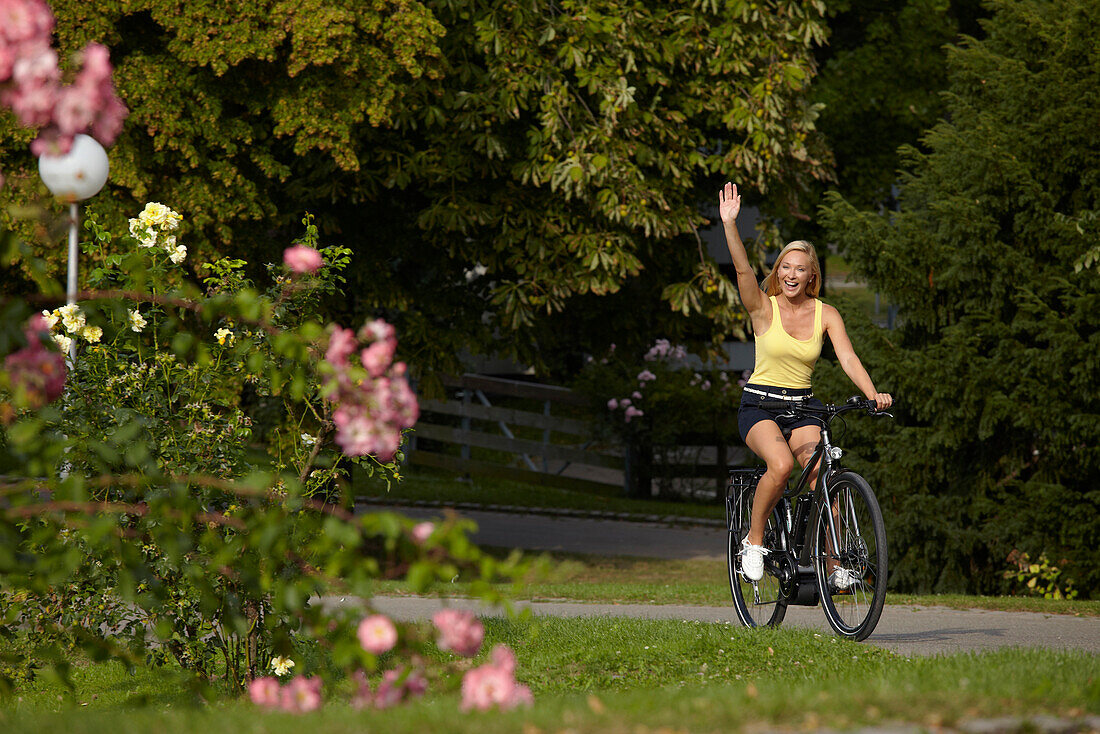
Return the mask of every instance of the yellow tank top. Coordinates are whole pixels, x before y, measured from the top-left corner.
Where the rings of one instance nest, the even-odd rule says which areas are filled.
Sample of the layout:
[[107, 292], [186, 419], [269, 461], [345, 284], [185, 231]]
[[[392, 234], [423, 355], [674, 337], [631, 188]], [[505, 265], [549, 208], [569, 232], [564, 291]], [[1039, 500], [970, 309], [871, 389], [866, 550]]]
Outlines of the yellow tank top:
[[807, 341], [795, 339], [783, 328], [776, 297], [771, 295], [772, 321], [765, 333], [755, 335], [755, 368], [748, 382], [752, 384], [801, 389], [811, 388], [811, 372], [821, 352], [823, 340], [822, 315], [822, 302], [816, 298], [813, 333]]

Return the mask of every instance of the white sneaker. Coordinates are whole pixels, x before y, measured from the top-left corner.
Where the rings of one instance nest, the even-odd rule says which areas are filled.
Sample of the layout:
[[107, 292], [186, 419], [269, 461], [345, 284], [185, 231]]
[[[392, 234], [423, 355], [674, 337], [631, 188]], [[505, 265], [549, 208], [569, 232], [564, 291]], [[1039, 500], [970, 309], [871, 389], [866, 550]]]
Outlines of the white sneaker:
[[764, 546], [750, 544], [746, 537], [743, 541], [741, 554], [741, 565], [744, 576], [751, 581], [758, 581], [763, 577], [764, 567], [764, 557], [769, 552]]
[[847, 569], [838, 566], [829, 576], [828, 582], [831, 587], [839, 591], [846, 591], [852, 587], [859, 579], [854, 573]]

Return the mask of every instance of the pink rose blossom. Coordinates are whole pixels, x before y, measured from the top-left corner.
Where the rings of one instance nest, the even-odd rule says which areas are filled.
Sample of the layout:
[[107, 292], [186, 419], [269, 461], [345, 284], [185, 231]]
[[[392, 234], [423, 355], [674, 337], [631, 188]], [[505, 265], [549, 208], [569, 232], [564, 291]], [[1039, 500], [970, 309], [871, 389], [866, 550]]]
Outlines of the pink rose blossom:
[[[388, 446], [387, 437], [380, 426], [365, 413], [352, 414], [338, 410], [334, 417], [334, 421], [337, 426], [336, 442], [340, 445], [345, 454], [352, 456], [359, 456], [382, 453]], [[336, 420], [340, 415], [347, 415], [346, 420]], [[397, 447], [388, 452], [391, 459]]]
[[445, 609], [436, 613], [433, 617], [433, 621], [439, 632], [438, 644], [440, 649], [453, 651], [457, 654], [469, 657], [476, 655], [484, 637], [484, 626], [469, 612], [449, 609]]
[[405, 679], [404, 685], [407, 696], [421, 696], [426, 693], [428, 686], [427, 678], [420, 671], [412, 670]]
[[82, 54], [83, 66], [78, 78], [90, 84], [101, 86], [111, 83], [112, 68], [109, 60], [110, 56], [107, 47], [98, 43], [88, 43]]
[[281, 689], [281, 708], [285, 711], [293, 713], [304, 713], [318, 709], [322, 703], [321, 690], [322, 682], [320, 678], [314, 677], [309, 678], [297, 677]]
[[30, 150], [36, 157], [47, 156], [62, 156], [67, 154], [71, 151], [75, 137], [61, 134], [55, 127], [47, 127], [31, 142]]
[[658, 339], [655, 344], [644, 356], [644, 361], [654, 361], [663, 358], [668, 355], [670, 348], [670, 342], [666, 339]]
[[[345, 453], [352, 456], [372, 455], [383, 462], [391, 461], [400, 447], [403, 429], [412, 427], [419, 416], [419, 405], [405, 375], [407, 369], [404, 363], [392, 363], [397, 344], [394, 328], [380, 319], [365, 323], [357, 335], [336, 325], [333, 329], [325, 357], [334, 374], [327, 378], [327, 397], [335, 406], [333, 421], [337, 428], [336, 441]], [[366, 379], [352, 367], [348, 357], [360, 349], [360, 360], [367, 373]], [[361, 348], [361, 341], [368, 341], [366, 348]]]
[[98, 115], [91, 128], [89, 134], [104, 145], [110, 145], [115, 141], [122, 130], [123, 123], [130, 112], [117, 96], [112, 87], [102, 105]]
[[412, 540], [418, 545], [424, 545], [434, 531], [435, 527], [434, 523], [430, 522], [422, 522], [417, 524], [412, 528], [411, 533]]
[[638, 391], [634, 391], [631, 397], [636, 400], [639, 400], [643, 398], [643, 394]]
[[54, 117], [61, 135], [73, 136], [89, 128], [94, 121], [101, 103], [98, 89], [84, 85], [73, 85], [63, 89], [58, 93], [54, 111]]
[[510, 675], [513, 675], [516, 667], [516, 657], [511, 648], [506, 645], [499, 644], [494, 646], [490, 654], [491, 664], [496, 667], [505, 671]]
[[514, 677], [516, 661], [514, 653], [507, 646], [498, 645], [493, 648], [490, 662], [468, 672], [464, 677], [462, 683], [462, 711], [474, 710], [485, 711], [497, 706], [501, 710], [508, 710], [520, 705], [532, 705], [533, 697], [528, 687], [517, 682]]
[[279, 682], [274, 677], [261, 677], [253, 680], [249, 685], [249, 696], [253, 703], [264, 708], [274, 708], [279, 706], [281, 701], [281, 690]]
[[359, 670], [352, 676], [357, 688], [352, 697], [352, 706], [359, 709], [370, 707], [384, 709], [392, 707], [411, 697], [423, 695], [427, 689], [427, 680], [420, 671], [410, 670], [407, 674], [404, 666], [395, 670], [390, 670], [385, 672], [376, 692], [372, 692], [365, 674]]
[[398, 638], [398, 633], [393, 623], [388, 617], [378, 614], [363, 619], [358, 626], [357, 635], [363, 649], [375, 655], [380, 655], [394, 648]]
[[635, 417], [639, 417], [645, 414], [644, 412], [630, 405], [627, 409], [624, 415], [624, 421], [628, 423]]
[[356, 350], [357, 342], [353, 331], [336, 326], [332, 333], [326, 353], [326, 360], [335, 367], [346, 365], [348, 358]]
[[0, 0], [0, 82], [9, 82], [0, 92], [0, 104], [10, 107], [21, 126], [39, 128], [39, 133], [30, 146], [35, 155], [62, 155], [71, 151], [74, 135], [87, 132], [106, 146], [117, 138], [128, 111], [116, 94], [111, 78], [112, 71], [107, 47], [91, 42], [79, 55], [80, 69], [71, 85], [63, 85], [56, 51], [51, 47], [54, 18], [48, 6], [40, 0]]
[[375, 342], [361, 352], [361, 360], [364, 367], [373, 377], [379, 377], [386, 372], [392, 363], [397, 344], [395, 339], [388, 339]]
[[381, 319], [376, 319], [364, 324], [359, 333], [359, 338], [364, 341], [383, 341], [397, 338], [394, 327]]
[[422, 674], [416, 671], [411, 671], [406, 674], [406, 669], [403, 667], [399, 669], [386, 671], [374, 697], [374, 707], [379, 708], [387, 708], [401, 702], [407, 698], [423, 695], [427, 689], [427, 680]]
[[34, 40], [43, 40], [48, 42], [54, 26], [54, 18], [47, 4], [41, 0], [0, 0], [0, 42], [5, 40], [14, 44]]
[[44, 318], [39, 314], [35, 314], [24, 324], [24, 334], [28, 342], [27, 346], [6, 356], [3, 367], [9, 376], [12, 391], [25, 407], [33, 409], [52, 402], [61, 396], [64, 389], [67, 373], [64, 355], [43, 345], [43, 339], [48, 338], [49, 328]]
[[403, 698], [403, 691], [402, 687], [395, 685], [392, 676], [393, 671], [387, 671], [387, 672], [370, 702], [373, 707], [379, 709], [386, 709], [395, 706], [401, 702]]
[[323, 258], [317, 250], [304, 245], [298, 245], [285, 249], [284, 254], [284, 263], [293, 273], [313, 273], [323, 266]]
[[651, 372], [647, 369], [638, 374], [636, 379], [637, 379], [643, 384], [648, 381], [652, 381], [656, 379], [656, 375]]
[[614, 398], [607, 401], [607, 408], [610, 410], [616, 410], [619, 406], [618, 401]]
[[624, 398], [619, 401], [620, 407], [627, 408], [632, 405], [632, 401], [628, 398]]
[[461, 709], [465, 711], [472, 709], [487, 711], [493, 707], [507, 708], [506, 703], [512, 701], [516, 684], [514, 678], [505, 671], [488, 664], [468, 671], [462, 680], [462, 698]]

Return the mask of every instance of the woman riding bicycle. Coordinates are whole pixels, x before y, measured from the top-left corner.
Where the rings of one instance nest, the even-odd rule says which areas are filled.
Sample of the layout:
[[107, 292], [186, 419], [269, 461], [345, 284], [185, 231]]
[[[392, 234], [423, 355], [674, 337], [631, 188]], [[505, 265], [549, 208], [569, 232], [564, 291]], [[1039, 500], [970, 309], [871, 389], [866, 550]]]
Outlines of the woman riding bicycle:
[[[817, 298], [821, 285], [820, 265], [814, 247], [806, 241], [792, 241], [782, 250], [760, 288], [736, 226], [741, 200], [735, 185], [728, 182], [720, 193], [720, 212], [728, 247], [736, 270], [739, 295], [749, 313], [755, 337], [755, 368], [745, 388], [738, 413], [739, 432], [748, 447], [766, 463], [766, 471], [756, 486], [749, 531], [741, 550], [742, 569], [746, 577], [754, 582], [762, 579], [767, 549], [762, 546], [767, 518], [782, 497], [796, 458], [804, 469], [820, 438], [820, 425], [812, 418], [789, 419], [780, 411], [770, 411], [760, 407], [760, 401], [813, 401], [810, 378], [827, 332], [840, 365], [858, 389], [882, 411], [892, 405], [891, 395], [878, 392], [853, 349], [838, 311]], [[852, 581], [841, 577], [844, 569], [836, 569], [830, 582], [842, 589]], [[812, 483], [818, 467], [810, 467]]]

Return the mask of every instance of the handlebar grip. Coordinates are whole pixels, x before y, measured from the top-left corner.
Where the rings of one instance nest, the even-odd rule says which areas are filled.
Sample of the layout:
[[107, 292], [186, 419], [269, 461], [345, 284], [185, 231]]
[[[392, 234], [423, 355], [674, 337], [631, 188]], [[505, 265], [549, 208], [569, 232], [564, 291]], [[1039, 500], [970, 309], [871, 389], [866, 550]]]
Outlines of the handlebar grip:
[[792, 402], [777, 400], [763, 400], [758, 403], [759, 408], [769, 411], [785, 412], [794, 408], [798, 404]]

